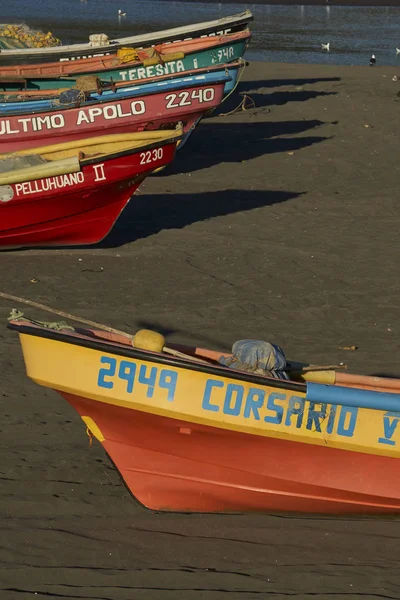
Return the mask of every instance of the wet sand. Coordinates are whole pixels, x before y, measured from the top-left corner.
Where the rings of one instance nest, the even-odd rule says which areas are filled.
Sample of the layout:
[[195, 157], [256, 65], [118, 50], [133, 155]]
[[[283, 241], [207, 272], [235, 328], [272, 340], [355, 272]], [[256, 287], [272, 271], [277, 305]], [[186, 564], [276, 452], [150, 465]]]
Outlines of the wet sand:
[[[398, 271], [400, 256], [398, 216], [399, 161], [398, 136], [400, 82], [393, 82], [394, 67], [358, 68], [252, 63], [239, 89], [253, 100], [255, 107], [231, 115], [206, 118], [169, 169], [147, 180], [108, 239], [99, 248], [24, 251], [0, 254], [1, 289], [131, 332], [144, 325], [164, 331], [170, 341], [193, 342], [228, 350], [234, 340], [250, 336], [280, 343], [289, 358], [324, 363], [346, 362], [351, 370], [367, 373], [398, 373], [399, 282]], [[250, 515], [188, 515], [154, 514], [140, 507], [131, 498], [97, 442], [90, 449], [83, 424], [76, 414], [55, 392], [41, 388], [26, 378], [17, 335], [3, 327], [1, 334], [1, 398], [0, 600], [27, 600], [33, 598], [89, 598], [93, 600], [203, 600], [270, 598], [400, 598], [398, 564], [400, 520]], [[30, 317], [54, 320], [50, 315], [18, 306]], [[1, 300], [0, 315], [4, 323], [13, 304]], [[237, 94], [219, 112], [229, 112], [240, 103]], [[355, 353], [339, 347], [357, 345]]]

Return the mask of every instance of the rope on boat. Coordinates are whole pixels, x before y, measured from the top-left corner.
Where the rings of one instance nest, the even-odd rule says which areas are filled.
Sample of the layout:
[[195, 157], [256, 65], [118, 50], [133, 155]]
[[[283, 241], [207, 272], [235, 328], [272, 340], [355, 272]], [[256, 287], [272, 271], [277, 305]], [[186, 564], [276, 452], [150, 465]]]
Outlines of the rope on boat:
[[[0, 297], [15, 302], [25, 304], [44, 311], [52, 313], [67, 319], [82, 323], [91, 327], [99, 329], [119, 335], [125, 336], [132, 343], [134, 336], [118, 329], [80, 317], [78, 317], [70, 313], [65, 312], [34, 301], [13, 295], [4, 292], [0, 292]], [[191, 361], [205, 364], [209, 364], [209, 362], [194, 356], [186, 354], [174, 349], [164, 346], [161, 350], [166, 353], [177, 357], [186, 359]], [[50, 324], [51, 328], [55, 328], [54, 324]], [[45, 325], [43, 322], [41, 325]]]
[[191, 355], [188, 355], [177, 350], [164, 346], [163, 348], [163, 352], [170, 354], [179, 358], [188, 359], [195, 362], [205, 364], [210, 364], [210, 362]]
[[37, 308], [41, 310], [55, 314], [64, 318], [68, 319], [88, 325], [88, 326], [104, 330], [110, 333], [114, 333], [118, 335], [122, 335], [130, 339], [134, 336], [114, 328], [90, 320], [75, 316], [71, 314], [48, 306], [34, 301], [9, 294], [0, 291], [0, 297], [5, 299], [24, 304]]
[[256, 108], [255, 102], [254, 101], [249, 95], [245, 94], [244, 94], [242, 99], [238, 106], [233, 109], [233, 110], [226, 113], [222, 113], [218, 116], [228, 116], [240, 111], [245, 111], [247, 110], [246, 103], [249, 99], [251, 103], [252, 103], [251, 108]]
[[[241, 67], [241, 71], [238, 77], [235, 85], [232, 89], [222, 100], [220, 104], [221, 104], [226, 101], [226, 99], [230, 97], [230, 96], [237, 88], [244, 74], [246, 68], [248, 64], [243, 58], [238, 61], [243, 63], [243, 66]], [[226, 73], [228, 76], [228, 68], [226, 68]]]
[[[233, 110], [226, 113], [220, 113], [219, 116], [227, 116], [237, 113], [235, 112], [243, 111], [247, 110], [246, 102], [249, 101], [251, 102], [251, 108], [256, 108], [256, 104], [250, 95], [244, 94], [242, 99], [238, 106]], [[230, 96], [237, 88], [244, 74], [245, 70], [249, 63], [242, 58], [243, 66], [241, 72], [238, 77], [237, 81], [234, 87], [223, 99], [220, 104], [226, 101]]]

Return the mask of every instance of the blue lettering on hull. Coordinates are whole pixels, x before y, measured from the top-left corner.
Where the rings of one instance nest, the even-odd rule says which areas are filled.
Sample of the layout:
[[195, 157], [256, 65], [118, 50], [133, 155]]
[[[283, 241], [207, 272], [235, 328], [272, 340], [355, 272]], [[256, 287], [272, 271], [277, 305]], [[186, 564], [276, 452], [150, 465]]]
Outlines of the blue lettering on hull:
[[[228, 416], [237, 417], [241, 416], [245, 419], [275, 425], [282, 425], [288, 428], [305, 429], [323, 434], [322, 424], [326, 423], [326, 433], [331, 434], [335, 433], [343, 437], [353, 437], [357, 423], [358, 407], [337, 406], [314, 402], [306, 402], [305, 398], [294, 395], [289, 396], [283, 392], [272, 392], [268, 394], [261, 388], [249, 388], [247, 393], [244, 386], [237, 383], [230, 383], [225, 386], [224, 382], [214, 379], [208, 379], [206, 383], [202, 403], [203, 410], [215, 413], [220, 412]], [[219, 404], [213, 396], [213, 392], [223, 388], [223, 401]]]
[[379, 438], [378, 437], [378, 442], [386, 445], [395, 446], [396, 442], [392, 438], [397, 428], [400, 418], [400, 414], [395, 412], [386, 412], [383, 418], [383, 422], [384, 436]]
[[146, 386], [146, 396], [153, 399], [155, 391], [163, 391], [164, 397], [166, 391], [166, 398], [169, 402], [173, 402], [175, 395], [178, 376], [178, 372], [168, 369], [163, 369], [153, 366], [149, 367], [143, 364], [139, 368], [135, 362], [126, 360], [121, 360], [117, 370], [117, 360], [112, 357], [102, 356], [100, 360], [101, 364], [108, 365], [99, 370], [97, 383], [100, 388], [113, 389], [115, 381], [115, 378], [125, 383], [127, 393], [132, 394], [137, 386]]
[[[234, 418], [239, 417], [255, 423], [277, 426], [289, 429], [303, 429], [321, 434], [336, 435], [345, 438], [353, 438], [357, 425], [359, 408], [355, 407], [307, 401], [302, 397], [281, 390], [268, 393], [266, 389], [255, 387], [248, 388], [238, 383], [226, 383], [220, 379], [208, 378], [205, 383], [201, 406], [203, 412], [220, 413]], [[127, 394], [133, 394], [138, 390], [143, 390], [149, 399], [159, 399], [174, 402], [178, 381], [178, 372], [172, 369], [162, 368], [158, 365], [139, 364], [131, 360], [121, 360], [108, 356], [102, 356], [100, 360], [101, 366], [98, 373], [97, 384], [101, 389], [112, 390], [117, 382], [122, 383]], [[378, 438], [377, 443], [388, 446], [396, 446], [395, 434], [399, 431], [400, 412], [387, 412], [383, 414], [382, 437]]]

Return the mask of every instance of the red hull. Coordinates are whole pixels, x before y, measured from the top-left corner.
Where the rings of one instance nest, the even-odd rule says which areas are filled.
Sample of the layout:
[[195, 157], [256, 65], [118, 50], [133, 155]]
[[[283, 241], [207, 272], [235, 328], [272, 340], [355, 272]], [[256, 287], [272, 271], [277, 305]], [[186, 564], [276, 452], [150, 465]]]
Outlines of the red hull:
[[155, 510], [202, 512], [238, 512], [245, 511], [339, 513], [394, 513], [400, 510], [400, 482], [397, 476], [398, 464], [396, 459], [351, 452], [244, 434], [205, 426], [193, 425], [176, 420], [122, 408], [62, 393], [63, 397], [83, 416], [91, 416], [104, 436], [103, 446], [116, 466], [132, 494], [146, 507]]
[[174, 157], [176, 142], [155, 147], [150, 156], [151, 161], [147, 162], [149, 154], [142, 149], [125, 155], [100, 160], [93, 164], [83, 165], [81, 172], [76, 174], [54, 177], [18, 184], [12, 184], [13, 198], [0, 204], [0, 247], [7, 248], [30, 246], [92, 244], [100, 241], [107, 235], [134, 192], [146, 176], [157, 168], [168, 164]]
[[217, 107], [223, 98], [224, 90], [224, 83], [194, 86], [174, 93], [157, 93], [141, 97], [98, 103], [88, 106], [34, 114], [12, 115], [0, 119], [0, 153], [12, 152], [37, 146], [39, 135], [41, 145], [68, 142], [108, 134], [130, 133], [137, 131], [164, 129], [174, 129], [178, 123], [182, 122], [185, 133], [208, 111]]

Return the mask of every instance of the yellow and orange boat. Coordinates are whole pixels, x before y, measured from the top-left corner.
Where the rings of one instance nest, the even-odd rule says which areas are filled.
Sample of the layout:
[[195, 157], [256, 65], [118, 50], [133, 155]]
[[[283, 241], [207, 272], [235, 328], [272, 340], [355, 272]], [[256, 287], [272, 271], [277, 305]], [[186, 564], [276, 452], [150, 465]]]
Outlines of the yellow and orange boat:
[[354, 375], [328, 370], [305, 370], [295, 363], [286, 363], [285, 372], [291, 379], [280, 378], [272, 371], [237, 369], [227, 355], [205, 349], [174, 346], [169, 348], [160, 334], [142, 331], [134, 336], [112, 334], [100, 330], [48, 325], [16, 315], [10, 320], [9, 327], [19, 333], [28, 376], [38, 384], [58, 391], [80, 414], [90, 434], [100, 441], [134, 497], [146, 507], [157, 510], [201, 512], [244, 512], [248, 511], [326, 513], [400, 513], [400, 479], [398, 474], [400, 451], [400, 380]]

